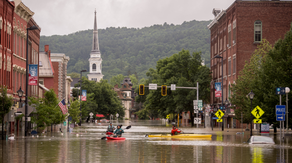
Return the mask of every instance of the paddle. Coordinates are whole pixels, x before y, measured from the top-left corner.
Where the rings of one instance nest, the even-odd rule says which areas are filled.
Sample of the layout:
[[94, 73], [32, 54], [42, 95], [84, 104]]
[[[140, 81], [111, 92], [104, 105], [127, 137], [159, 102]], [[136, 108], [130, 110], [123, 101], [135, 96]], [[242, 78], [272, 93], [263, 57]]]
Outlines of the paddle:
[[[131, 127], [131, 125], [130, 125], [125, 128], [126, 129], [130, 129]], [[101, 140], [105, 140], [106, 138], [107, 137], [102, 137]], [[121, 126], [122, 128], [122, 125]]]

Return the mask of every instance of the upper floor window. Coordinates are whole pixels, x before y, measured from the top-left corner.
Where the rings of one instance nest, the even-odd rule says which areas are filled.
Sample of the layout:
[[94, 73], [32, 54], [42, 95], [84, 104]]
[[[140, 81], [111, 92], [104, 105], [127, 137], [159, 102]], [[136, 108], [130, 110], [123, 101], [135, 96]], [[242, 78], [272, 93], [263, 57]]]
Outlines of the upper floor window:
[[231, 47], [231, 24], [229, 24], [228, 27], [228, 45], [226, 46]]
[[255, 21], [254, 26], [254, 41], [257, 42], [261, 42], [262, 38], [262, 22], [260, 21]]
[[236, 43], [236, 20], [234, 20], [233, 23], [233, 45], [237, 44]]
[[92, 71], [96, 71], [96, 64], [93, 64], [92, 67]]

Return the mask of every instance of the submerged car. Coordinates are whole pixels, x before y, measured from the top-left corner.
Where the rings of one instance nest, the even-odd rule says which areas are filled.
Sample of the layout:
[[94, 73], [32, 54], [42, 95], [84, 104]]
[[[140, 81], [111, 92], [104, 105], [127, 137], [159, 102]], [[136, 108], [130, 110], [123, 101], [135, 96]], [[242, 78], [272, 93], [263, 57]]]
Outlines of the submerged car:
[[248, 141], [249, 144], [275, 144], [274, 140], [272, 138], [265, 136], [252, 136]]

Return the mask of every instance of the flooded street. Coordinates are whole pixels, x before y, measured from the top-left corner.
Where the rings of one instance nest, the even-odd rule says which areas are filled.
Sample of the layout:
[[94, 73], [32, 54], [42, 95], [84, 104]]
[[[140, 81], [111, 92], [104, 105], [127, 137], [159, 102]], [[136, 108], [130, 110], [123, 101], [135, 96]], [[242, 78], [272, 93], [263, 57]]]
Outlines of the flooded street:
[[[245, 143], [249, 137], [248, 131], [243, 134], [235, 134], [242, 129], [227, 129], [223, 132], [218, 128], [214, 128], [214, 130], [201, 128], [199, 129], [187, 127], [180, 128], [186, 133], [212, 134], [212, 138], [208, 139], [190, 138], [186, 139], [155, 138], [145, 137], [146, 134], [170, 133], [171, 128], [158, 122], [146, 121], [140, 121], [129, 123], [121, 123], [125, 132], [123, 135], [127, 140], [101, 140], [107, 127], [108, 123], [98, 124], [82, 124], [82, 127], [74, 129], [72, 133], [64, 132], [63, 136], [59, 131], [53, 134], [49, 133], [45, 136], [33, 137], [29, 137], [25, 138], [20, 136], [13, 140], [1, 141], [0, 146], [1, 162], [6, 163], [18, 162], [22, 163], [51, 162], [68, 162], [73, 163], [82, 162], [133, 162], [137, 163], [150, 162], [161, 162], [165, 163], [172, 162], [194, 163], [192, 162], [231, 163], [247, 163], [249, 162], [254, 163], [269, 162], [273, 163], [278, 162], [292, 162], [292, 155], [290, 159], [287, 154], [292, 153], [292, 136], [288, 135], [282, 144], [279, 140], [279, 135], [270, 134], [269, 137], [273, 138], [276, 144], [274, 145], [250, 145]], [[125, 129], [130, 123], [132, 127], [129, 129]]]

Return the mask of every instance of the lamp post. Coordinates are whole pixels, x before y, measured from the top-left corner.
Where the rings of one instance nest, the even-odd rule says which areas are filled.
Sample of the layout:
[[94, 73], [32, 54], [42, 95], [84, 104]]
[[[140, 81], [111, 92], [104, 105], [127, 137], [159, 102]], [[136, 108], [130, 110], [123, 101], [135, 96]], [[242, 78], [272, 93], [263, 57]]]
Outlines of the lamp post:
[[[69, 113], [68, 114], [68, 118], [67, 122], [68, 120], [67, 128], [67, 132], [69, 132]], [[70, 102], [69, 100], [67, 106], [68, 104], [68, 112], [69, 112], [70, 106]]]
[[250, 136], [252, 136], [252, 113], [251, 113], [252, 109], [252, 101], [254, 97], [255, 94], [252, 92], [252, 89], [251, 91], [248, 95], [251, 101], [251, 106], [250, 115], [251, 115], [250, 118], [251, 129], [250, 132]]
[[[229, 101], [226, 97], [225, 103], [226, 113], [230, 113], [228, 106], [229, 105]], [[228, 121], [227, 122], [228, 124]], [[229, 129], [229, 126], [228, 127]]]
[[39, 29], [35, 26], [30, 26], [32, 27], [27, 28], [27, 33], [26, 48], [26, 81], [25, 96], [25, 136], [27, 136], [27, 115], [28, 117], [27, 113], [28, 111], [27, 112], [28, 108], [28, 98], [27, 100], [28, 96], [28, 72], [29, 74], [28, 69], [28, 31], [30, 30], [34, 30]]
[[286, 133], [288, 133], [288, 127], [289, 129], [288, 124], [288, 93], [290, 92], [290, 88], [288, 87], [285, 88], [286, 98]]
[[21, 104], [21, 99], [23, 95], [24, 91], [21, 89], [21, 85], [19, 89], [17, 92], [20, 99], [20, 106]]
[[[221, 106], [223, 107], [223, 57], [222, 57], [218, 55], [217, 55], [213, 58], [220, 58], [221, 60], [222, 73], [221, 88], [221, 94], [222, 98], [221, 102], [222, 102]], [[224, 117], [223, 115], [222, 122], [222, 131], [224, 131]]]
[[[82, 72], [86, 72], [88, 70], [81, 70], [80, 73], [80, 110], [81, 112], [81, 104], [82, 90]], [[82, 113], [80, 112], [80, 119], [79, 126], [81, 126], [82, 117]]]

